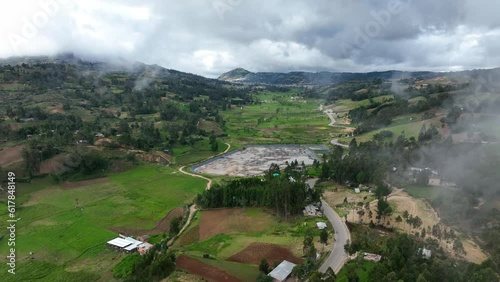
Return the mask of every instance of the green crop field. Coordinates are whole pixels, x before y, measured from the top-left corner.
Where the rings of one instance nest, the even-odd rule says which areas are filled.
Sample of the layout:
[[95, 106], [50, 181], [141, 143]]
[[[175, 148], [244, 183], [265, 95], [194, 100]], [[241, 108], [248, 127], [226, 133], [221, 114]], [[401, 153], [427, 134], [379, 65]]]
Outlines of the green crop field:
[[[367, 99], [359, 101], [353, 101], [349, 99], [342, 99], [337, 101], [332, 105], [327, 108], [331, 108], [334, 112], [339, 113], [347, 112], [351, 110], [362, 106], [367, 106], [371, 104], [370, 99]], [[392, 95], [385, 95], [387, 96], [382, 96], [376, 97], [372, 99], [374, 102], [378, 102], [382, 103], [384, 99], [392, 99], [395, 97]]]
[[226, 150], [227, 149], [227, 145], [219, 141], [218, 144], [218, 150], [219, 151], [215, 152], [211, 150], [211, 146], [208, 139], [198, 142], [191, 146], [180, 146], [174, 147], [173, 151], [175, 158], [175, 163], [181, 165], [191, 164], [202, 161], [217, 154]]
[[[203, 180], [182, 175], [173, 169], [154, 165], [145, 165], [127, 172], [110, 176], [110, 181], [93, 185], [71, 189], [65, 189], [51, 183], [49, 179], [36, 180], [31, 184], [18, 184], [17, 211], [16, 216], [22, 219], [17, 224], [16, 243], [18, 281], [39, 278], [43, 281], [85, 281], [96, 280], [99, 276], [108, 274], [113, 265], [120, 261], [123, 255], [109, 250], [104, 243], [117, 235], [108, 227], [124, 227], [136, 229], [150, 229], [172, 209], [192, 201], [193, 197], [204, 188], [205, 184]], [[9, 281], [5, 265], [0, 266], [0, 281]], [[0, 252], [7, 253], [7, 245], [4, 239], [0, 246]], [[8, 216], [4, 211], [0, 218], [4, 223]], [[33, 258], [28, 254], [33, 251]]]
[[[420, 131], [423, 125], [429, 126], [433, 124], [437, 126], [439, 123], [437, 118], [429, 120], [421, 121], [410, 122], [409, 116], [404, 116], [397, 118], [387, 127], [356, 136], [355, 137], [358, 143], [361, 142], [366, 142], [372, 140], [374, 136], [382, 131], [389, 131], [393, 132], [393, 136], [390, 138], [386, 138], [385, 141], [395, 141], [399, 135], [401, 135], [404, 131], [406, 138], [414, 137], [417, 138]], [[351, 138], [341, 138], [340, 141], [347, 144], [353, 139]]]
[[226, 122], [226, 131], [230, 138], [230, 143], [236, 146], [244, 144], [296, 143], [294, 144], [323, 143], [328, 141], [330, 133], [338, 133], [342, 129], [338, 128], [325, 127], [330, 123], [329, 118], [318, 108], [322, 102], [320, 99], [307, 99], [297, 98], [298, 92], [296, 88], [286, 93], [260, 93], [255, 96], [262, 104], [251, 105], [240, 107], [234, 107], [229, 110], [220, 112]]
[[431, 201], [437, 198], [441, 192], [442, 189], [447, 189], [445, 188], [438, 187], [432, 186], [426, 186], [410, 185], [404, 188], [406, 192], [407, 192], [412, 196], [416, 198], [422, 198]]

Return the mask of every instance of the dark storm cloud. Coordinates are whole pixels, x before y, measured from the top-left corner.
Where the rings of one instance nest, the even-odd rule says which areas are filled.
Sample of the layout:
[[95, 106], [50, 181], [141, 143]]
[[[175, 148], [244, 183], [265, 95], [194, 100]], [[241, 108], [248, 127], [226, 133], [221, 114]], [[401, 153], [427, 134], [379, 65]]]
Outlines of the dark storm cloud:
[[[299, 70], [366, 71], [392, 69], [415, 70], [453, 70], [500, 65], [498, 50], [500, 42], [500, 18], [495, 14], [500, 8], [500, 3], [492, 0], [443, 0], [439, 1], [421, 0], [359, 0], [277, 1], [252, 0], [134, 1], [67, 1], [59, 3], [54, 0], [33, 1], [2, 3], [0, 11], [0, 39], [0, 57], [15, 55], [48, 54], [65, 51], [102, 56], [120, 56], [129, 60], [136, 60], [214, 77], [235, 67], [243, 67], [253, 71], [286, 71]], [[36, 32], [25, 37], [26, 21], [33, 23], [36, 16], [45, 11], [48, 15], [46, 23], [35, 26]], [[59, 8], [45, 9], [48, 3], [57, 3]]]

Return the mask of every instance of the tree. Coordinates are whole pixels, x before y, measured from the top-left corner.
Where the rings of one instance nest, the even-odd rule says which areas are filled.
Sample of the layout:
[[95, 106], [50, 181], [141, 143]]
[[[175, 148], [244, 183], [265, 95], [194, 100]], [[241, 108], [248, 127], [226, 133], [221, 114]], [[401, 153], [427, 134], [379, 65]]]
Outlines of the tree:
[[215, 152], [219, 151], [218, 150], [218, 142], [215, 142], [211, 144], [211, 150]]
[[409, 213], [406, 209], [403, 213], [403, 217], [404, 219], [408, 219], [409, 217]]
[[265, 274], [268, 274], [269, 272], [269, 264], [267, 260], [268, 259], [263, 258], [260, 263], [259, 266], [259, 271], [260, 271]]
[[320, 232], [320, 242], [324, 244], [326, 244], [328, 239], [328, 231], [326, 229], [322, 229]]
[[357, 143], [356, 138], [353, 138], [350, 143], [349, 146], [349, 150], [352, 151], [357, 149], [358, 148], [358, 144]]
[[356, 178], [357, 182], [362, 184], [365, 183], [366, 179], [367, 181], [366, 177], [366, 173], [365, 175], [364, 171], [360, 171], [357, 175]]
[[259, 273], [259, 274], [256, 279], [257, 282], [272, 282], [273, 280], [273, 278], [269, 276], [262, 273]]
[[392, 209], [389, 204], [387, 200], [383, 197], [380, 197], [378, 200], [377, 207], [377, 211], [379, 218], [382, 218], [392, 213]]
[[401, 223], [403, 219], [402, 218], [399, 214], [397, 218], [396, 216], [396, 219], [395, 219], [397, 223]]
[[461, 254], [466, 254], [462, 241], [458, 238], [454, 240], [453, 246], [453, 250], [458, 253]]
[[34, 173], [38, 172], [40, 167], [41, 161], [41, 152], [36, 146], [34, 142], [30, 142], [27, 147], [25, 147], [22, 151], [23, 163], [25, 172], [28, 176], [30, 180], [33, 177]]
[[416, 183], [420, 185], [427, 186], [429, 183], [430, 176], [430, 172], [428, 170], [424, 170], [420, 172], [417, 175], [416, 179]]
[[179, 217], [181, 216], [173, 218], [170, 222], [170, 227], [169, 232], [171, 235], [175, 235], [179, 233], [180, 229], [180, 226], [182, 218], [183, 217]]

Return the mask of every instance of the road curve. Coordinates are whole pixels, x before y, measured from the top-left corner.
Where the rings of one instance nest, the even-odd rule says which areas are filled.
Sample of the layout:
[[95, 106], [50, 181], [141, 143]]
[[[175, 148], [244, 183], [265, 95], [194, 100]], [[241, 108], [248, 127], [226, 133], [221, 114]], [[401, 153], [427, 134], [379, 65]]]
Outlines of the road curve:
[[330, 266], [333, 269], [335, 273], [338, 273], [344, 264], [348, 256], [344, 248], [345, 244], [350, 240], [350, 234], [348, 229], [345, 223], [335, 211], [323, 200], [321, 200], [322, 204], [322, 208], [323, 214], [327, 217], [335, 231], [335, 242], [332, 251], [327, 258], [323, 263], [319, 269], [320, 272], [325, 273]]
[[349, 145], [346, 145], [338, 142], [338, 139], [333, 139], [331, 142], [332, 145], [339, 146], [343, 148], [349, 148]]
[[[194, 214], [197, 211], [197, 207], [194, 203], [190, 208], [188, 218], [186, 222], [182, 228], [178, 233], [176, 236], [169, 240], [168, 245], [170, 246], [174, 243], [175, 239], [179, 237], [187, 228], [189, 226]], [[200, 178], [206, 180], [207, 182], [205, 189], [208, 190], [210, 189], [212, 184], [212, 180], [208, 178], [201, 175], [196, 174], [187, 172], [184, 170], [186, 166], [182, 166], [177, 170], [181, 173], [189, 176], [194, 177]], [[231, 146], [229, 143], [225, 143], [227, 146], [226, 150], [216, 155], [209, 158], [208, 159], [227, 153], [230, 150]]]

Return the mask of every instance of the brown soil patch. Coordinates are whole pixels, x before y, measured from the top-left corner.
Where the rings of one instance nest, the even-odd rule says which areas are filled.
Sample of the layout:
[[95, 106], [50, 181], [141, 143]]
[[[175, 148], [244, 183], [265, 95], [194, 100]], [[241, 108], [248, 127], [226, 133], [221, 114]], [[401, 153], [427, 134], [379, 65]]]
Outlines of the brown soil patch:
[[40, 174], [47, 174], [60, 173], [64, 171], [66, 169], [65, 164], [69, 159], [69, 155], [59, 155], [42, 162], [40, 166]]
[[131, 236], [139, 236], [151, 234], [157, 234], [168, 233], [170, 229], [170, 222], [173, 218], [178, 217], [183, 217], [186, 209], [178, 207], [173, 209], [161, 220], [157, 224], [153, 229], [135, 229], [123, 227], [110, 227], [110, 229], [121, 234], [125, 234]]
[[0, 151], [0, 166], [7, 166], [14, 163], [19, 162], [23, 160], [22, 155], [22, 151], [24, 147], [23, 145], [19, 145], [21, 146], [9, 147], [11, 148], [6, 148]]
[[65, 189], [74, 189], [78, 188], [92, 185], [97, 184], [104, 183], [110, 181], [110, 179], [106, 177], [102, 177], [104, 178], [99, 178], [88, 180], [81, 181], [75, 182], [65, 182], [60, 184], [61, 187]]
[[107, 143], [112, 144], [117, 144], [114, 141], [108, 138], [102, 138], [97, 140], [96, 140], [94, 144], [96, 146], [103, 146], [107, 144]]
[[51, 112], [49, 113], [53, 114], [60, 113], [64, 113], [64, 110], [61, 108], [55, 108], [49, 111]]
[[223, 209], [203, 211], [200, 224], [200, 240], [202, 241], [219, 234], [226, 234], [234, 232], [249, 233], [254, 233], [266, 230], [266, 229], [273, 220], [271, 215], [267, 214], [259, 217], [258, 220], [247, 215], [241, 207], [236, 209]]
[[200, 230], [199, 226], [195, 226], [187, 232], [182, 235], [179, 240], [179, 244], [180, 246], [184, 246], [192, 244], [200, 240], [199, 239]]
[[261, 243], [253, 243], [241, 251], [234, 255], [227, 260], [242, 263], [259, 264], [264, 257], [272, 265], [276, 262], [282, 262], [284, 259], [297, 264], [302, 264], [302, 259], [296, 257], [288, 247], [273, 244]]
[[212, 266], [203, 263], [195, 259], [182, 255], [177, 258], [176, 263], [177, 267], [186, 271], [192, 274], [202, 277], [208, 281], [215, 282], [239, 282], [240, 280], [233, 276], [232, 276], [225, 272]]

